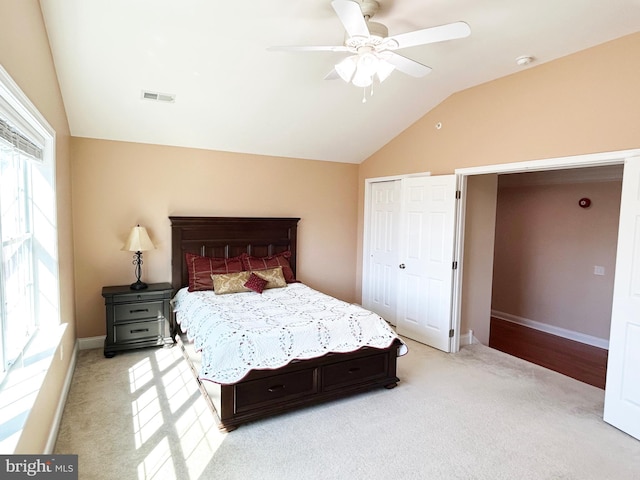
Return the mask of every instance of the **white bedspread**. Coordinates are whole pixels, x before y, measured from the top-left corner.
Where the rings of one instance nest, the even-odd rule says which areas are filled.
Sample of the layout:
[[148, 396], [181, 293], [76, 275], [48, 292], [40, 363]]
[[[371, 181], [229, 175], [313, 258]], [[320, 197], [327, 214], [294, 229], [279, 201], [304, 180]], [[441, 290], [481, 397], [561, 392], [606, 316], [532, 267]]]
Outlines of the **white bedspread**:
[[[267, 289], [261, 294], [253, 292], [217, 295], [212, 291], [188, 292], [186, 288], [180, 290], [173, 299], [174, 310], [182, 330], [202, 356], [201, 378], [222, 384], [234, 383], [242, 379], [251, 369], [275, 369], [285, 365], [295, 359], [307, 359], [324, 355], [331, 352], [352, 352], [364, 346], [387, 348], [398, 336], [380, 316], [357, 305], [347, 303], [317, 291], [301, 283], [293, 283], [284, 288]], [[403, 342], [398, 355], [403, 355], [408, 351]]]

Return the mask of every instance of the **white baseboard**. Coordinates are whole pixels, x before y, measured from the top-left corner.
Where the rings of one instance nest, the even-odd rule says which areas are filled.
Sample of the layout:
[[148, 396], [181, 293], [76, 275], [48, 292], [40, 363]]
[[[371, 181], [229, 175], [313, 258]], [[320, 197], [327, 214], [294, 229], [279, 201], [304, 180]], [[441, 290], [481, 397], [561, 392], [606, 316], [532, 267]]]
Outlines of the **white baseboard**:
[[492, 310], [491, 315], [499, 319], [522, 325], [537, 330], [596, 347], [608, 350], [609, 344], [608, 340], [555, 326], [517, 316], [503, 312]]
[[473, 331], [471, 330], [466, 333], [460, 335], [460, 340], [459, 344], [461, 348], [463, 346], [470, 345], [480, 343], [478, 339], [474, 336], [473, 335]]
[[101, 336], [78, 338], [79, 350], [86, 350], [90, 349], [103, 348], [106, 335]]
[[44, 454], [49, 455], [53, 453], [59, 430], [65, 406], [72, 381], [77, 359], [78, 349], [78, 342], [76, 341], [71, 357], [68, 369], [66, 374], [65, 379], [54, 417], [53, 424], [49, 434], [45, 448]]

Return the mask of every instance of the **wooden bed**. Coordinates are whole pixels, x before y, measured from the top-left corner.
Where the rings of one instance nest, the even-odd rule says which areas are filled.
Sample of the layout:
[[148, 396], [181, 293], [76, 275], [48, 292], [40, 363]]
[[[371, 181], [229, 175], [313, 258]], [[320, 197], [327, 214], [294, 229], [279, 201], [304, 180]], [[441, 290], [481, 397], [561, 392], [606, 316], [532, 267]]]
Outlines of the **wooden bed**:
[[[386, 349], [366, 347], [351, 353], [331, 353], [315, 359], [295, 361], [277, 370], [254, 370], [239, 382], [231, 385], [222, 385], [198, 379], [202, 392], [217, 416], [220, 430], [231, 431], [241, 424], [304, 406], [339, 398], [378, 387], [394, 388], [399, 380], [396, 374], [396, 360], [401, 343], [397, 341]], [[291, 252], [290, 262], [292, 270], [296, 272], [298, 218], [193, 217], [175, 217], [170, 217], [172, 233], [172, 285], [175, 291], [189, 284], [184, 254], [189, 253], [205, 256], [230, 258], [245, 253], [260, 257], [287, 251]], [[198, 355], [183, 337], [174, 318], [171, 325], [172, 335], [185, 354], [197, 379], [199, 370]]]

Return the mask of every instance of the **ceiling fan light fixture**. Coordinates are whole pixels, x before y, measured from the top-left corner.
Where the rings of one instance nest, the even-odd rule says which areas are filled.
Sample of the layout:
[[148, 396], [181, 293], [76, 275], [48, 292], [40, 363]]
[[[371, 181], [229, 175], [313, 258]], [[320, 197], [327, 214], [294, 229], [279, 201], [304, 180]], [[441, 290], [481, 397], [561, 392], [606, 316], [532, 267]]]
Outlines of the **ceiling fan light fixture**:
[[351, 82], [357, 67], [357, 56], [351, 56], [344, 59], [340, 62], [334, 66], [336, 73], [347, 83]]
[[381, 83], [388, 78], [390, 74], [394, 71], [395, 67], [387, 61], [381, 60], [378, 62], [378, 66], [376, 74], [380, 83]]
[[358, 87], [367, 87], [372, 85], [375, 77], [381, 84], [394, 71], [395, 66], [381, 58], [376, 54], [372, 52], [367, 52], [357, 55], [353, 55], [346, 58], [334, 66], [335, 71], [345, 82], [350, 83]]
[[374, 53], [369, 52], [359, 55], [357, 63], [357, 72], [359, 72], [370, 77], [371, 77], [377, 72], [379, 61], [378, 57]]
[[365, 72], [358, 68], [355, 73], [352, 80], [353, 85], [360, 87], [367, 87], [373, 84], [373, 76]]

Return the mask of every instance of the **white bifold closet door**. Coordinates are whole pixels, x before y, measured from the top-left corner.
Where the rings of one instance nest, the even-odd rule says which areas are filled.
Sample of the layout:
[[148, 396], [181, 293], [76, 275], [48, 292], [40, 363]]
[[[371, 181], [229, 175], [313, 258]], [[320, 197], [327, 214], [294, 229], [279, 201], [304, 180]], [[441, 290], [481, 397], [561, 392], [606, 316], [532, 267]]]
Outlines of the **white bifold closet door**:
[[372, 183], [367, 227], [369, 266], [365, 269], [363, 305], [379, 314], [395, 326], [400, 334], [447, 352], [451, 349], [450, 341], [453, 269], [455, 214], [455, 175], [410, 177], [395, 180]]
[[393, 325], [397, 325], [397, 284], [399, 249], [400, 221], [402, 198], [401, 180], [375, 182], [371, 185], [369, 223], [365, 228], [370, 239], [369, 248], [368, 268], [364, 271], [368, 278], [363, 278], [363, 285], [366, 284], [365, 292], [363, 296], [363, 306], [375, 312]]

